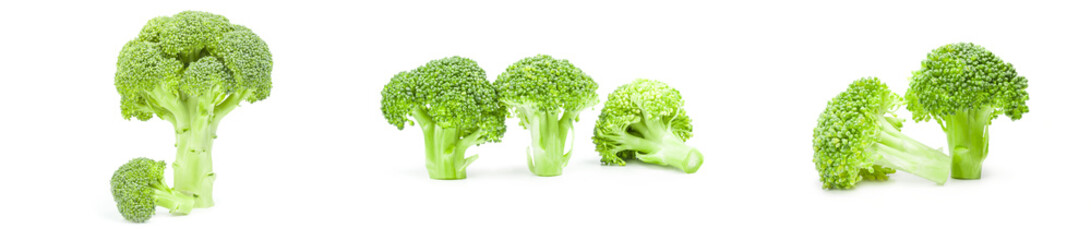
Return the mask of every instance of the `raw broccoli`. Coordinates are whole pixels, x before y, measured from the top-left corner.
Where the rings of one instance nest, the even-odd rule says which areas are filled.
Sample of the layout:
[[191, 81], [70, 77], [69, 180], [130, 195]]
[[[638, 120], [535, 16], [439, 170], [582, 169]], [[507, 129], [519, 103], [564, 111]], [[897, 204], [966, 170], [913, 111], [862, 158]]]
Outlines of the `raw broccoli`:
[[164, 181], [165, 162], [152, 160], [147, 158], [135, 158], [124, 164], [115, 171], [111, 179], [111, 191], [119, 211], [125, 219], [134, 222], [144, 222], [154, 216], [156, 206], [168, 208], [173, 215], [187, 215], [194, 206], [196, 198], [191, 194], [173, 190]]
[[177, 157], [172, 165], [174, 172], [174, 186], [178, 190], [195, 194], [197, 198], [194, 208], [213, 207], [212, 190], [215, 175], [212, 170], [211, 150], [217, 127], [223, 118], [243, 101], [254, 102], [267, 98], [270, 93], [272, 60], [267, 45], [256, 35], [245, 27], [229, 23], [223, 16], [203, 12], [185, 11], [170, 17], [159, 17], [149, 20], [136, 39], [129, 42], [123, 47], [118, 58], [115, 85], [121, 97], [121, 110], [125, 118], [146, 121], [154, 115], [173, 124], [176, 137]]
[[825, 110], [820, 115], [813, 133], [814, 164], [819, 173], [824, 189], [850, 189], [858, 182], [864, 180], [884, 181], [888, 178], [887, 174], [895, 173], [895, 169], [911, 173], [942, 185], [946, 182], [951, 168], [951, 158], [940, 151], [929, 147], [899, 132], [905, 119], [898, 118], [894, 113], [903, 103], [903, 99], [876, 78], [863, 78], [853, 82], [848, 89], [829, 101]]
[[527, 151], [528, 166], [533, 173], [539, 176], [559, 176], [570, 158], [571, 149], [565, 152], [569, 131], [573, 131], [573, 122], [578, 121], [579, 112], [598, 103], [596, 91], [598, 86], [591, 78], [566, 60], [555, 59], [547, 55], [537, 55], [537, 56], [525, 58], [509, 66], [498, 78], [495, 83], [500, 94], [500, 101], [510, 107], [520, 120], [520, 125], [531, 132], [531, 145]]
[[907, 109], [911, 111], [916, 122], [934, 119], [946, 133], [949, 150], [953, 160], [951, 177], [958, 179], [980, 179], [983, 161], [988, 153], [988, 145], [989, 139], [988, 128], [992, 121], [1000, 115], [1006, 115], [1012, 120], [1018, 120], [1028, 109], [1026, 102], [1029, 98], [1026, 89], [1028, 85], [1026, 78], [1018, 75], [1012, 65], [1003, 61], [982, 47], [971, 43], [957, 43], [943, 46], [932, 51], [921, 64], [921, 69], [914, 72], [906, 95]]
[[486, 79], [486, 73], [473, 60], [456, 56], [432, 61], [411, 71], [397, 73], [382, 90], [382, 111], [388, 122], [401, 130], [406, 122], [414, 124], [408, 117], [415, 119], [424, 133], [426, 164], [430, 177], [434, 179], [462, 179], [466, 177], [466, 167], [479, 156], [464, 157], [467, 148], [487, 142], [499, 142], [506, 130], [504, 121], [507, 111], [499, 101], [497, 91]]
[[695, 173], [703, 162], [703, 156], [697, 149], [683, 143], [692, 136], [692, 124], [683, 107], [684, 102], [679, 92], [666, 84], [655, 80], [637, 79], [631, 83], [620, 86], [610, 94], [595, 126], [593, 141], [602, 158], [602, 165], [619, 165], [624, 166], [629, 159], [638, 159], [644, 162], [665, 165], [680, 169], [687, 173]]

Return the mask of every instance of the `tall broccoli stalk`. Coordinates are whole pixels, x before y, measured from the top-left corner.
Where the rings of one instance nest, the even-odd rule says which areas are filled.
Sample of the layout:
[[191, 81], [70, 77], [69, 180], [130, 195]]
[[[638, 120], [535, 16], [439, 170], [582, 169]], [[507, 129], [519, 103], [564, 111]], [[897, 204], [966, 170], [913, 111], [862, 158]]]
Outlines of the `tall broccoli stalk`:
[[484, 71], [472, 60], [456, 56], [432, 61], [411, 71], [402, 72], [394, 76], [382, 91], [382, 110], [386, 119], [400, 130], [404, 128], [406, 122], [419, 125], [424, 135], [426, 164], [430, 178], [445, 180], [466, 178], [466, 169], [478, 156], [465, 157], [467, 148], [489, 142], [499, 142], [506, 129], [504, 122], [506, 111], [500, 102], [494, 86], [486, 80]]
[[980, 179], [983, 161], [988, 154], [988, 146], [989, 140], [988, 129], [992, 121], [1000, 115], [1007, 115], [1012, 121], [1020, 119], [1023, 114], [1029, 111], [1026, 102], [1029, 98], [1027, 89], [1027, 79], [1019, 75], [1011, 64], [1004, 62], [989, 51], [980, 46], [969, 43], [957, 43], [943, 46], [932, 51], [921, 64], [921, 68], [913, 73], [906, 96], [908, 103], [907, 109], [911, 110], [915, 121], [928, 121], [934, 118], [946, 133], [950, 153], [953, 159], [951, 177], [958, 179]]
[[216, 176], [212, 170], [211, 147], [218, 127], [223, 118], [244, 101], [252, 103], [267, 98], [271, 87], [271, 75], [272, 60], [267, 46], [259, 37], [243, 26], [231, 24], [222, 16], [201, 12], [186, 11], [171, 17], [160, 17], [150, 20], [138, 37], [125, 45], [119, 55], [115, 84], [121, 97], [121, 109], [125, 118], [146, 121], [154, 115], [173, 124], [176, 136], [177, 157], [173, 164], [175, 190], [196, 195], [195, 208], [213, 207], [212, 188]]
[[578, 121], [580, 112], [598, 103], [596, 91], [598, 86], [591, 78], [566, 60], [559, 60], [547, 55], [537, 55], [537, 56], [525, 58], [511, 65], [498, 78], [495, 83], [500, 94], [500, 100], [514, 111], [516, 117], [520, 118], [520, 125], [529, 130], [531, 137], [531, 144], [527, 149], [527, 160], [530, 171], [539, 176], [559, 176], [566, 165], [570, 156], [571, 149], [566, 150], [574, 122]]
[[601, 161], [603, 165], [626, 165], [626, 161], [634, 159], [649, 163], [674, 167], [688, 173], [695, 173], [703, 163], [703, 155], [695, 148], [684, 143], [693, 135], [691, 121], [683, 108], [684, 102], [679, 92], [662, 82], [644, 79], [637, 79], [631, 83], [620, 86], [610, 94], [596, 124], [593, 139], [597, 150], [602, 157]]

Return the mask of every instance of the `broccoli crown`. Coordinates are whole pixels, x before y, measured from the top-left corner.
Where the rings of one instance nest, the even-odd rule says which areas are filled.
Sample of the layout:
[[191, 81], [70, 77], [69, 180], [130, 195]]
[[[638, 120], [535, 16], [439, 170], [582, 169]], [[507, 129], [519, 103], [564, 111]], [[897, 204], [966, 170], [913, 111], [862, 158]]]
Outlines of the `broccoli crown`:
[[596, 145], [596, 150], [603, 156], [602, 163], [616, 165], [625, 165], [625, 160], [634, 158], [636, 154], [634, 150], [626, 147], [624, 143], [617, 141], [613, 136], [624, 134], [629, 134], [639, 136], [639, 132], [630, 128], [632, 124], [650, 121], [657, 121], [669, 127], [672, 134], [684, 141], [692, 137], [692, 124], [683, 107], [684, 101], [679, 91], [660, 81], [643, 79], [638, 79], [630, 83], [620, 86], [613, 92], [609, 94], [595, 126], [593, 141]]
[[403, 130], [405, 122], [415, 123], [407, 117], [412, 116], [424, 124], [430, 124], [447, 129], [460, 129], [460, 136], [464, 137], [479, 130], [483, 130], [483, 138], [489, 142], [498, 142], [507, 129], [504, 123], [507, 113], [505, 107], [499, 102], [497, 92], [487, 80], [485, 72], [471, 59], [455, 56], [427, 62], [427, 64], [410, 71], [397, 73], [382, 90], [382, 110], [389, 123]]
[[122, 49], [118, 58], [115, 85], [122, 98], [121, 105], [123, 115], [129, 119], [134, 117], [140, 120], [150, 119], [155, 114], [164, 114], [156, 109], [169, 108], [169, 103], [157, 98], [153, 92], [172, 96], [183, 100], [185, 95], [193, 96], [209, 94], [222, 101], [223, 95], [244, 93], [248, 95], [244, 100], [251, 102], [262, 100], [270, 96], [272, 60], [267, 44], [249, 29], [240, 25], [231, 24], [225, 17], [205, 12], [185, 11], [170, 17], [159, 17], [149, 20], [136, 39], [129, 41]]
[[497, 79], [495, 83], [498, 89], [502, 101], [511, 105], [524, 105], [541, 111], [552, 112], [562, 109], [569, 111], [579, 111], [598, 103], [598, 97], [596, 93], [598, 85], [587, 75], [566, 60], [559, 60], [547, 55], [537, 55], [537, 56], [525, 58], [509, 66]]
[[156, 191], [154, 187], [158, 184], [163, 185], [164, 179], [164, 172], [166, 168], [166, 163], [162, 161], [157, 161], [146, 158], [134, 158], [115, 171], [111, 179], [111, 190], [118, 209], [125, 219], [135, 222], [143, 222], [149, 219], [155, 214], [156, 208]]
[[906, 94], [907, 109], [911, 111], [915, 121], [927, 121], [933, 118], [942, 119], [943, 116], [980, 109], [995, 110], [990, 119], [995, 119], [1001, 112], [1014, 120], [1020, 119], [1023, 113], [1029, 112], [1025, 103], [1028, 99], [1026, 78], [1019, 76], [1011, 64], [1005, 62], [983, 47], [970, 43], [956, 43], [943, 46], [932, 51], [921, 63], [921, 69], [914, 72], [911, 78], [910, 87]]
[[850, 84], [849, 88], [828, 102], [825, 110], [820, 114], [817, 125], [814, 129], [813, 136], [814, 163], [819, 173], [824, 188], [851, 188], [858, 182], [866, 178], [870, 179], [875, 178], [882, 180], [886, 178], [885, 174], [894, 172], [894, 170], [875, 165], [875, 161], [882, 156], [869, 149], [878, 141], [882, 131], [881, 122], [885, 121], [894, 125], [899, 130], [902, 122], [887, 119], [886, 114], [891, 113], [901, 106], [902, 99], [877, 78], [869, 77], [857, 80]]

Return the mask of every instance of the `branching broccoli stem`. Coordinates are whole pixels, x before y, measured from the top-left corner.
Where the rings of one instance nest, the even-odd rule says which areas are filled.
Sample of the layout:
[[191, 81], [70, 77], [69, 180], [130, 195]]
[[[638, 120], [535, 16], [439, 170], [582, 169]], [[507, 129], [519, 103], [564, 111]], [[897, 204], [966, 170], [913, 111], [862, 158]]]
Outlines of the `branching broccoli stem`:
[[213, 141], [216, 137], [216, 129], [223, 118], [251, 95], [252, 91], [225, 93], [221, 91], [214, 91], [198, 95], [192, 95], [181, 92], [171, 92], [167, 90], [153, 92], [145, 97], [156, 100], [157, 109], [156, 113], [173, 124], [176, 135], [176, 145], [177, 153], [175, 161], [172, 165], [174, 173], [174, 183], [175, 189], [191, 193], [197, 197], [195, 208], [206, 208], [214, 205], [212, 194], [215, 175], [212, 169], [211, 149]]
[[531, 137], [531, 143], [527, 150], [528, 168], [535, 174], [539, 176], [559, 176], [570, 159], [571, 149], [567, 147], [567, 141], [570, 136], [575, 116], [571, 111], [563, 111], [559, 109], [555, 111], [537, 111], [526, 105], [516, 105], [515, 109], [521, 117], [522, 125], [527, 127], [530, 131]]
[[992, 107], [988, 107], [971, 111], [963, 111], [943, 117], [942, 121], [938, 121], [945, 132], [953, 163], [951, 177], [957, 179], [981, 179], [982, 164], [988, 153], [988, 143], [989, 139], [988, 128], [993, 118], [994, 112]]
[[478, 158], [477, 154], [469, 157], [465, 157], [465, 152], [469, 147], [485, 143], [484, 131], [480, 129], [468, 135], [462, 137], [462, 129], [452, 128], [444, 128], [437, 126], [425, 112], [423, 109], [418, 108], [414, 110], [412, 115], [420, 126], [424, 135], [426, 158], [426, 166], [430, 178], [434, 179], [447, 180], [462, 179], [466, 178], [466, 169], [472, 162]]
[[162, 207], [167, 208], [171, 214], [178, 215], [186, 215], [190, 213], [195, 204], [195, 197], [191, 194], [174, 190], [167, 186], [161, 183], [156, 183], [152, 185], [153, 195], [156, 200], [156, 205]]
[[894, 124], [901, 125], [901, 119], [886, 116], [887, 121], [879, 121], [880, 131], [877, 141], [872, 146], [872, 150], [880, 155], [874, 164], [913, 174], [943, 185], [947, 180], [951, 170], [951, 158], [942, 152], [917, 141], [901, 132]]
[[646, 115], [644, 119], [650, 119], [631, 124], [627, 129], [620, 132], [611, 133], [603, 132], [599, 133], [599, 137], [616, 143], [614, 148], [631, 150], [635, 152], [635, 158], [647, 163], [670, 166], [682, 170], [687, 173], [695, 173], [703, 163], [703, 155], [695, 148], [685, 144], [685, 141], [676, 135], [670, 124], [671, 120], [649, 120], [658, 118]]

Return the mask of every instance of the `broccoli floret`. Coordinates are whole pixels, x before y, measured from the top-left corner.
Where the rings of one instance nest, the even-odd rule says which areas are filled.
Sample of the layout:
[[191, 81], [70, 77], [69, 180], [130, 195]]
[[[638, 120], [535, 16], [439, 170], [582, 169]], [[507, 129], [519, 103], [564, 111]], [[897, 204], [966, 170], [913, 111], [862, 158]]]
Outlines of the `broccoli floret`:
[[684, 102], [679, 92], [666, 84], [655, 80], [637, 79], [631, 83], [620, 86], [610, 94], [595, 126], [593, 141], [602, 158], [600, 162], [604, 165], [626, 165], [626, 160], [637, 159], [644, 162], [670, 166], [691, 174], [696, 172], [703, 163], [703, 156], [696, 148], [686, 145], [685, 141], [692, 137], [692, 124], [683, 107]]
[[952, 177], [956, 179], [979, 179], [982, 169], [982, 164], [988, 152], [989, 133], [988, 128], [992, 121], [1002, 114], [1007, 116], [1012, 120], [1018, 120], [1028, 109], [1026, 102], [1029, 98], [1026, 89], [1028, 85], [1026, 77], [1019, 76], [1011, 64], [1004, 62], [983, 47], [969, 43], [957, 43], [943, 46], [932, 51], [921, 64], [921, 69], [914, 72], [906, 95], [907, 109], [911, 111], [916, 122], [927, 121], [934, 119], [946, 133], [949, 150], [953, 160]]
[[111, 179], [111, 191], [119, 211], [125, 219], [134, 222], [144, 222], [152, 217], [155, 213], [155, 207], [160, 206], [169, 209], [171, 214], [180, 215], [188, 214], [194, 206], [196, 198], [192, 194], [176, 191], [168, 187], [164, 180], [165, 162], [144, 158], [135, 158], [124, 164], [115, 171]]
[[509, 66], [498, 78], [495, 83], [500, 94], [500, 100], [509, 107], [520, 120], [520, 125], [531, 132], [531, 145], [527, 151], [528, 166], [533, 173], [539, 176], [559, 176], [570, 158], [571, 150], [565, 151], [569, 131], [573, 131], [573, 122], [577, 121], [581, 111], [598, 103], [596, 91], [598, 86], [591, 78], [566, 60], [559, 60], [547, 55], [537, 55], [537, 56], [525, 58]]
[[256, 35], [245, 27], [229, 23], [223, 16], [203, 12], [185, 11], [170, 17], [159, 17], [149, 20], [136, 39], [129, 42], [123, 47], [118, 58], [115, 85], [121, 97], [121, 110], [125, 118], [146, 121], [154, 115], [173, 124], [176, 135], [177, 158], [172, 165], [174, 172], [174, 186], [179, 190], [192, 193], [197, 196], [196, 208], [213, 207], [212, 190], [215, 175], [212, 170], [211, 149], [216, 130], [222, 119], [243, 101], [254, 102], [267, 98], [270, 93], [272, 60], [267, 45]]
[[499, 142], [506, 130], [504, 120], [507, 113], [505, 107], [499, 102], [496, 90], [486, 79], [485, 72], [471, 59], [454, 56], [429, 62], [425, 65], [410, 71], [397, 73], [382, 90], [382, 111], [388, 122], [400, 130], [404, 128], [405, 123], [414, 124], [408, 117], [414, 118], [424, 133], [426, 160], [426, 164], [430, 177], [434, 179], [462, 179], [466, 177], [466, 169], [478, 156], [464, 157], [468, 147], [488, 142]]
[[905, 119], [898, 118], [894, 113], [903, 103], [903, 99], [876, 78], [869, 77], [854, 81], [847, 90], [841, 93], [827, 103], [827, 107], [820, 115], [813, 133], [814, 164], [819, 173], [824, 189], [849, 189], [854, 187], [857, 182], [864, 180], [882, 181], [887, 179], [887, 174], [895, 173], [895, 169], [910, 173], [940, 184], [946, 183], [951, 167], [951, 158], [940, 151], [929, 147], [899, 132]]

